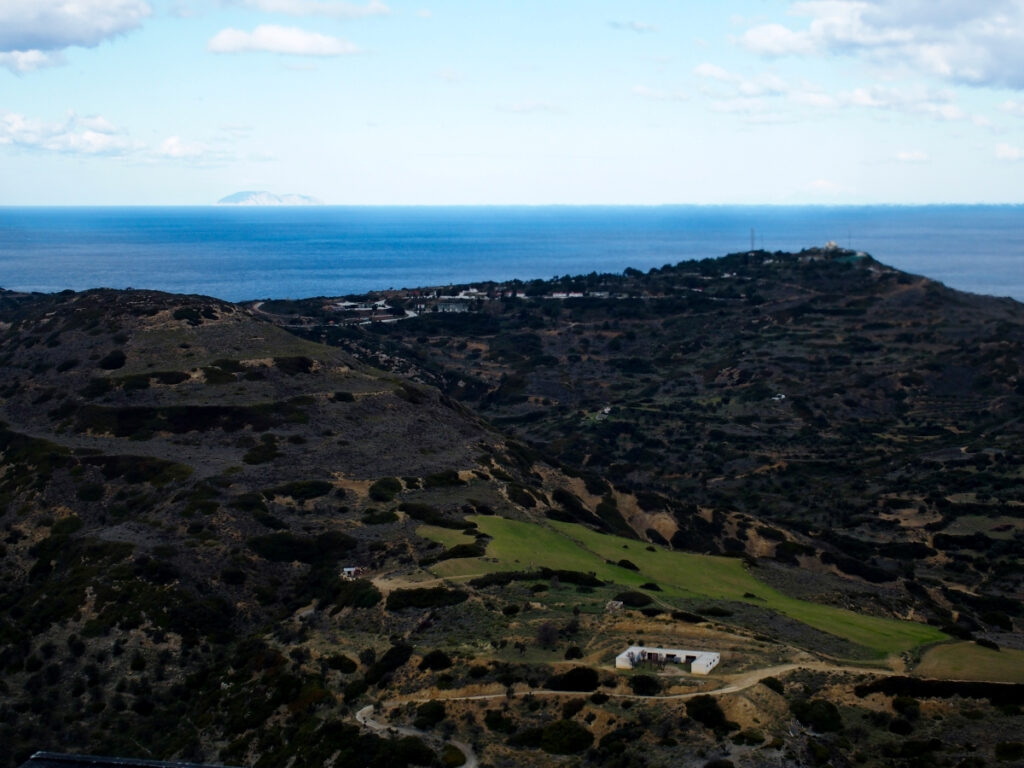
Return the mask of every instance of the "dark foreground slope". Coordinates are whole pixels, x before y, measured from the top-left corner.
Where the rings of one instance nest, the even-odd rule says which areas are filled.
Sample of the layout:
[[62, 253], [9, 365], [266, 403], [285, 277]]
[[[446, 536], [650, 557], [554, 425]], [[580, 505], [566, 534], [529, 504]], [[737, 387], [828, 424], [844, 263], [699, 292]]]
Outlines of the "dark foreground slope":
[[[504, 443], [482, 423], [446, 397], [362, 365], [338, 350], [301, 341], [239, 308], [210, 299], [145, 292], [93, 292], [52, 296], [0, 294], [0, 451], [4, 461], [0, 473], [0, 732], [4, 766], [39, 748], [147, 756], [226, 757], [280, 766], [301, 744], [281, 735], [306, 720], [327, 695], [323, 675], [332, 674], [338, 690], [370, 668], [334, 651], [312, 665], [294, 646], [292, 617], [308, 606], [347, 628], [344, 647], [354, 654], [404, 636], [419, 620], [385, 615], [379, 591], [367, 580], [343, 581], [343, 566], [373, 572], [413, 565], [432, 543], [413, 534], [423, 519], [461, 529], [464, 511], [516, 510], [479, 462], [498, 467]], [[392, 747], [372, 739], [352, 752], [393, 760]], [[399, 500], [414, 503], [409, 514], [395, 509]], [[327, 744], [354, 734], [342, 727]], [[510, 480], [521, 471], [512, 465], [501, 473]], [[317, 749], [303, 757], [317, 766]]]

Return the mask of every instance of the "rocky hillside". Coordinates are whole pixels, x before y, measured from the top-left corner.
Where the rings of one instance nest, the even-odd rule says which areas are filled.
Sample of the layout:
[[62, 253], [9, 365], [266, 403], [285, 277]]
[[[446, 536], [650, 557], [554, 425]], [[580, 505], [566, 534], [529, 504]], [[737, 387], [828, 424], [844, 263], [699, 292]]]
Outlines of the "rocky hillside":
[[328, 341], [362, 358], [434, 385], [586, 482], [591, 510], [603, 501], [606, 521], [620, 515], [639, 538], [683, 550], [742, 554], [801, 567], [787, 572], [789, 587], [840, 604], [849, 599], [822, 587], [832, 573], [890, 594], [872, 609], [927, 615], [965, 636], [974, 630], [1004, 631], [1024, 596], [1021, 448], [1024, 438], [1024, 306], [1014, 301], [960, 293], [922, 277], [899, 272], [864, 254], [833, 248], [790, 254], [758, 251], [616, 275], [590, 275], [533, 282], [446, 287], [441, 293], [469, 295], [460, 312], [434, 311], [427, 292], [380, 294], [397, 308], [428, 304], [414, 319], [368, 325], [343, 325], [329, 302], [275, 303], [276, 319], [298, 334]]
[[[210, 745], [259, 726], [278, 708], [305, 695], [303, 675], [285, 675], [286, 659], [267, 645], [266, 629], [309, 606], [334, 613], [353, 606], [374, 608], [382, 596], [369, 580], [341, 580], [344, 566], [375, 573], [414, 564], [435, 544], [413, 533], [424, 521], [462, 529], [464, 511], [517, 513], [505, 490], [511, 482], [536, 485], [528, 461], [513, 459], [503, 439], [450, 398], [363, 365], [339, 350], [301, 341], [240, 308], [211, 299], [144, 292], [94, 291], [53, 295], [0, 294], [0, 372], [2, 407], [0, 493], [0, 580], [0, 666], [4, 671], [0, 724], [6, 765], [41, 747], [133, 754], [144, 740], [147, 754], [214, 755]], [[374, 639], [405, 630], [374, 612], [359, 631]], [[208, 675], [227, 666], [235, 670], [243, 686], [228, 697]], [[271, 700], [260, 713], [224, 709], [248, 706], [253, 684]], [[159, 725], [182, 717], [201, 723], [192, 731]]]
[[[1015, 754], [1016, 742], [983, 734], [978, 719], [1019, 720], [1019, 689], [893, 682], [871, 689], [871, 670], [843, 670], [836, 660], [855, 658], [945, 677], [964, 675], [958, 659], [974, 659], [980, 680], [1022, 680], [1021, 441], [1024, 310], [1016, 302], [964, 295], [850, 252], [817, 250], [796, 254], [752, 253], [640, 272], [475, 287], [456, 313], [425, 291], [381, 294], [391, 308], [369, 325], [328, 299], [235, 305], [204, 297], [129, 290], [0, 295], [0, 765], [14, 766], [36, 749], [202, 760], [254, 766], [458, 765], [451, 737], [492, 765], [549, 765], [572, 753], [585, 765], [676, 765], [726, 754], [750, 766], [798, 761], [889, 765], [946, 750], [951, 761]], [[719, 648], [736, 696], [688, 703], [715, 684], [664, 670], [615, 675], [609, 665], [619, 648], [639, 642]], [[417, 729], [406, 738], [358, 727], [355, 713], [376, 702], [379, 717]], [[723, 574], [733, 591], [695, 585], [702, 570]], [[893, 629], [893, 643], [865, 641], [864, 627]], [[934, 694], [937, 727], [912, 702]], [[681, 552], [727, 554], [734, 558], [671, 560]], [[894, 739], [914, 732], [920, 744], [906, 753]], [[917, 647], [949, 636], [977, 642]], [[639, 702], [660, 691], [678, 698]], [[989, 700], [961, 707], [958, 696]]]

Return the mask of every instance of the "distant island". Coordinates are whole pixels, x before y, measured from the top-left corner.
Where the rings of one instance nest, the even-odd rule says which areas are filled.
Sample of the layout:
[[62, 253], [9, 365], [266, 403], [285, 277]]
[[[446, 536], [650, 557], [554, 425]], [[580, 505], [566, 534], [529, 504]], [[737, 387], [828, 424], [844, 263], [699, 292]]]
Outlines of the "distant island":
[[257, 206], [300, 206], [323, 205], [322, 201], [310, 196], [295, 194], [278, 195], [267, 191], [240, 191], [220, 199], [216, 205]]

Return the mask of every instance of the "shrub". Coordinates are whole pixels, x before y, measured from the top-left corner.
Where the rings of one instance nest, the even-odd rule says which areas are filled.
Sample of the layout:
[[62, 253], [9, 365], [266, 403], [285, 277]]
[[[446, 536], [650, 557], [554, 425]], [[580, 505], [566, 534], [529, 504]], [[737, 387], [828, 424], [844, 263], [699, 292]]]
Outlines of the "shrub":
[[312, 480], [308, 481], [295, 481], [261, 491], [266, 499], [274, 499], [277, 495], [291, 497], [297, 501], [306, 501], [324, 496], [332, 490], [333, 486], [329, 482], [321, 480]]
[[314, 364], [313, 360], [307, 357], [301, 356], [294, 356], [292, 357], [275, 357], [274, 362], [277, 368], [286, 374], [292, 376], [300, 374], [307, 374], [311, 372]]
[[99, 483], [86, 483], [78, 488], [76, 493], [78, 500], [89, 502], [99, 501], [103, 498], [105, 487]]
[[527, 508], [532, 508], [536, 507], [536, 501], [533, 495], [528, 492], [525, 488], [517, 485], [509, 485], [507, 491], [509, 500], [518, 505]]
[[538, 644], [545, 648], [549, 648], [557, 642], [559, 633], [557, 628], [551, 621], [545, 621], [536, 628], [535, 639]]
[[585, 703], [585, 699], [573, 699], [564, 703], [562, 707], [562, 719], [570, 719], [580, 712], [584, 707]]
[[97, 367], [106, 370], [114, 370], [122, 368], [126, 362], [126, 355], [121, 349], [115, 349], [97, 362]]
[[242, 459], [244, 463], [252, 465], [267, 463], [282, 455], [277, 446], [276, 437], [272, 435], [264, 435], [260, 443], [250, 449], [244, 454]]
[[590, 747], [593, 742], [593, 735], [582, 725], [576, 721], [563, 719], [550, 723], [542, 728], [540, 742], [540, 748], [549, 754], [562, 755], [576, 754]]
[[407, 662], [413, 652], [413, 647], [406, 644], [399, 644], [393, 646], [378, 660], [372, 664], [363, 678], [368, 685], [377, 683], [386, 675], [397, 669]]
[[402, 489], [402, 485], [401, 481], [393, 477], [385, 477], [378, 480], [371, 485], [369, 489], [369, 495], [371, 499], [381, 502], [391, 502]]
[[557, 578], [560, 582], [591, 587], [602, 587], [604, 583], [593, 575], [575, 571], [561, 570], [554, 570], [545, 568], [533, 571], [507, 571], [488, 574], [469, 580], [469, 585], [475, 588], [483, 588], [493, 586], [505, 586], [515, 581], [532, 581]]
[[727, 720], [717, 701], [709, 695], [701, 695], [687, 701], [686, 706], [687, 713], [689, 717], [719, 734], [723, 734], [733, 730], [739, 730], [739, 726]]
[[1019, 760], [1024, 757], [1024, 743], [1020, 742], [999, 742], [995, 748], [995, 755], [998, 760], [1003, 761], [1012, 761]]
[[595, 691], [599, 683], [599, 676], [597, 671], [587, 667], [575, 667], [564, 673], [554, 675], [543, 685], [547, 690], [590, 692]]
[[408, 589], [398, 589], [391, 592], [388, 596], [386, 603], [387, 609], [395, 611], [410, 607], [417, 608], [431, 608], [455, 605], [464, 602], [469, 596], [466, 592], [459, 590], [449, 590], [443, 587], [436, 587], [432, 588]]
[[445, 744], [440, 755], [440, 760], [443, 768], [458, 768], [466, 763], [466, 757], [458, 748], [451, 744]]
[[833, 703], [822, 699], [814, 699], [812, 700], [799, 700], [791, 703], [790, 710], [802, 724], [809, 726], [819, 733], [836, 732], [842, 730], [842, 721], [840, 713]]
[[660, 682], [654, 676], [640, 674], [632, 676], [629, 680], [629, 684], [634, 694], [641, 696], [650, 696], [657, 695], [661, 690]]
[[347, 607], [360, 608], [369, 608], [377, 605], [382, 600], [382, 595], [373, 583], [364, 579], [356, 579], [354, 580], [340, 580], [335, 593], [334, 602], [336, 609]]
[[583, 657], [582, 650], [577, 646], [571, 646], [565, 651], [564, 658], [567, 660], [579, 659]]
[[631, 591], [626, 591], [616, 595], [615, 600], [621, 601], [625, 606], [633, 608], [641, 608], [649, 605], [654, 601], [650, 596], [639, 592]]
[[354, 672], [357, 667], [355, 661], [341, 654], [335, 654], [325, 658], [324, 660], [328, 668], [339, 671], [344, 674], [348, 674]]
[[903, 695], [894, 697], [892, 704], [893, 709], [908, 720], [912, 721], [918, 719], [920, 715], [920, 704], [918, 700], [912, 697]]
[[338, 531], [329, 531], [313, 537], [302, 537], [286, 532], [276, 533], [250, 538], [246, 544], [263, 558], [275, 562], [290, 562], [297, 561], [311, 564], [319, 562], [328, 562], [336, 559], [356, 545], [356, 541], [349, 536]]
[[439, 510], [429, 505], [416, 502], [402, 502], [398, 508], [412, 518], [428, 524], [446, 528], [462, 530], [472, 526], [466, 522], [450, 518]]
[[369, 510], [362, 516], [362, 522], [367, 525], [379, 525], [393, 523], [398, 521], [398, 515], [392, 510]]
[[426, 654], [423, 658], [419, 666], [419, 670], [431, 670], [438, 671], [450, 668], [452, 665], [452, 660], [447, 654], [440, 650], [435, 650]]
[[423, 481], [423, 488], [449, 487], [465, 485], [465, 482], [461, 480], [458, 473], [454, 470], [449, 469], [426, 476]]
[[418, 706], [416, 710], [416, 716], [413, 723], [416, 728], [422, 730], [426, 730], [434, 727], [444, 719], [446, 712], [444, 703], [439, 701], [429, 701]]
[[706, 621], [705, 617], [700, 615], [684, 611], [673, 611], [671, 615], [673, 619], [690, 623], [700, 623]]
[[486, 549], [485, 545], [479, 542], [471, 544], [460, 544], [445, 550], [439, 554], [423, 558], [419, 563], [422, 568], [442, 561], [454, 559], [481, 557], [485, 554]]
[[496, 732], [508, 734], [512, 733], [515, 729], [514, 723], [499, 710], [486, 710], [484, 717], [484, 722], [488, 729]]
[[235, 567], [229, 567], [222, 570], [220, 574], [220, 578], [223, 583], [233, 586], [238, 586], [244, 584], [247, 577], [246, 573], [239, 568]]
[[720, 618], [732, 617], [733, 612], [727, 609], [718, 606], [710, 605], [708, 606], [704, 606], [699, 609], [704, 615]]

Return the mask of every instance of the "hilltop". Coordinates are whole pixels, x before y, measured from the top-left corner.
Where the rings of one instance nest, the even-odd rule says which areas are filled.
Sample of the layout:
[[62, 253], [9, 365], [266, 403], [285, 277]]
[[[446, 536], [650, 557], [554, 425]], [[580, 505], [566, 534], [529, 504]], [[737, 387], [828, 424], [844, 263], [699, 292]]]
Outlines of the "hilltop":
[[[493, 765], [548, 765], [574, 753], [584, 765], [675, 765], [723, 755], [750, 766], [797, 760], [878, 765], [940, 757], [955, 762], [1013, 755], [1023, 676], [1020, 452], [1024, 307], [1012, 301], [967, 295], [833, 247], [790, 254], [757, 251], [652, 270], [249, 304], [147, 291], [0, 293], [0, 643], [0, 743], [11, 745], [5, 766], [40, 748], [257, 765], [458, 764], [458, 749]], [[721, 651], [723, 664], [707, 679], [656, 667], [616, 673], [612, 659], [627, 646], [642, 644]], [[418, 735], [401, 738], [358, 730], [365, 723], [413, 726]]]

